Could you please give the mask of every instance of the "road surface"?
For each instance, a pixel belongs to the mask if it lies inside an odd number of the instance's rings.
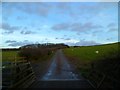
[[[92,87],[89,82],[80,75],[76,74],[73,68],[72,69],[67,59],[64,55],[62,51],[63,50],[58,50],[53,57],[50,66],[43,77],[41,78],[31,85],[32,88],[90,88]]]
[[[52,62],[48,70],[44,76],[43,76],[42,80],[79,80],[78,75],[74,73],[73,74],[73,69],[71,68],[69,63],[68,62],[66,58],[62,52],[62,50],[58,50],[55,54],[53,58]]]

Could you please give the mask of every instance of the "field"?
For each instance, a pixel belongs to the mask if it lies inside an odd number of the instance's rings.
[[[114,83],[119,86],[119,83],[118,83],[120,80],[119,75],[120,77],[120,60],[117,58],[119,57],[118,50],[119,45],[118,43],[114,43],[112,44],[101,45],[95,46],[87,46],[71,47],[62,49],[64,53],[67,57],[68,58],[68,62],[75,68],[76,73],[80,73],[83,76],[88,80],[94,83],[95,87],[99,86],[99,83],[101,83],[101,80],[105,82],[105,87],[108,86],[111,86],[111,83]],[[39,48],[28,48],[21,50],[3,50],[2,53],[2,62],[6,62],[7,61],[12,62],[16,60],[16,61],[21,60],[23,60],[23,56],[27,58],[26,59],[31,61],[32,62],[31,64],[35,73],[35,74],[38,78],[42,77],[46,70],[48,69],[51,62],[50,58],[54,55],[56,50],[50,49],[47,50]],[[92,72],[92,76],[91,74]],[[104,77],[105,75],[105,79]],[[106,84],[107,81],[107,85]],[[93,72],[94,71],[96,72]]]
[[[86,46],[82,47],[77,47],[75,48],[73,47],[65,49],[64,51],[66,55],[72,57],[76,57],[78,59],[82,60],[84,62],[89,62],[100,59],[104,59],[106,57],[110,55],[112,55],[117,52],[118,52],[118,45],[116,42],[115,44],[111,44],[98,46],[88,46],[84,47]]]
[[[4,62],[8,61],[12,62],[16,60],[14,59],[18,60],[20,57],[18,55],[18,51],[10,50],[8,51],[2,51],[2,62],[6,61]]]
[[[94,70],[101,73],[101,74],[104,73],[104,75],[113,77],[117,79],[118,77],[119,79],[118,75],[119,71],[119,66],[120,62],[118,58],[119,54],[118,53],[118,45],[119,47],[118,43],[115,43],[111,44],[102,45],[94,46],[89,46],[77,47],[73,47],[67,48],[63,50],[66,56],[67,56],[70,63],[73,64],[73,65],[77,71],[77,72],[81,73],[84,77],[88,77],[92,70]],[[94,75],[97,76],[97,74]],[[96,77],[92,78],[95,79],[95,78]]]

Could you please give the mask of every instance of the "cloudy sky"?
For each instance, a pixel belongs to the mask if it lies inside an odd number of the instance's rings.
[[[84,45],[82,46],[91,45],[104,44],[109,43],[113,43],[118,41],[118,3],[116,2],[64,2],[33,2],[25,2],[22,3],[20,2],[15,3],[11,2],[5,2],[1,4],[2,6],[2,17],[2,23],[0,23],[0,30],[1,30],[0,34],[2,38],[0,42],[2,42],[2,46],[0,47],[4,48],[19,47],[23,45],[35,43],[64,43],[68,45]]]

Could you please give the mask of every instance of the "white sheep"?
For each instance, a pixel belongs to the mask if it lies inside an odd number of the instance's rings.
[[[94,52],[98,54],[99,52],[100,51],[96,51]]]

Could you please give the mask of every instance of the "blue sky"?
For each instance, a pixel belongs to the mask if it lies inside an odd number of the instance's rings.
[[[64,43],[68,45],[75,45],[82,46],[93,45],[102,44],[113,43],[118,41],[118,3],[116,2],[35,2],[37,3],[29,2],[22,2],[24,3],[19,2],[15,3],[13,2],[9,2],[7,3],[2,3],[2,23],[0,23],[0,27],[2,39],[1,41],[2,43],[2,48],[6,48],[19,47],[23,45],[37,43]]]

